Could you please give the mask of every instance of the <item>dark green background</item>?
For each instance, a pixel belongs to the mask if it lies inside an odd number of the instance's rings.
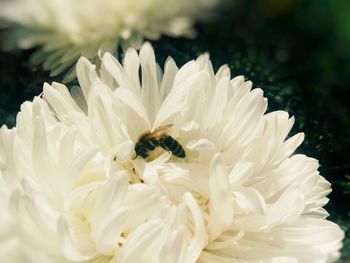
[[[292,134],[302,131],[307,135],[305,141],[298,151],[319,159],[321,165],[320,170],[323,176],[332,183],[333,191],[330,195],[331,200],[327,206],[331,220],[337,222],[346,232],[341,262],[350,262],[350,211],[349,207],[350,185],[347,175],[350,175],[350,100],[350,0],[247,0],[243,1],[236,0],[219,9],[217,16],[210,21],[197,25],[198,37],[192,40],[164,38],[153,43],[160,63],[163,63],[168,55],[172,56],[180,65],[204,52],[208,51],[216,68],[223,64],[229,64],[234,75],[242,74],[254,82],[254,86],[262,88],[269,99],[269,111],[278,110],[286,110],[297,118]],[[34,69],[29,66],[28,59],[33,51],[16,51],[8,52],[0,51],[0,124],[13,125],[21,103],[26,100],[32,100],[33,96],[40,94],[43,81],[52,82],[47,73],[38,68]],[[55,79],[61,82],[62,76]]]

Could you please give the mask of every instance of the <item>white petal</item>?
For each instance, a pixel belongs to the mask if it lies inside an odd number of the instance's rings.
[[[228,173],[225,165],[220,155],[219,154],[215,154],[211,162],[210,167],[210,176],[209,180],[210,192],[210,199],[209,204],[210,214],[208,226],[211,240],[213,240],[216,238],[230,226],[233,218],[233,201],[231,195],[229,183],[228,178]]]
[[[223,78],[221,79],[220,79],[215,88],[215,91],[214,98],[212,98],[212,102],[209,110],[206,117],[206,123],[207,121],[206,127],[211,128],[215,126],[217,126],[218,123],[222,121],[222,117],[226,103],[228,95],[228,87],[230,79],[228,78]]]
[[[189,142],[186,146],[188,149],[193,150],[199,151],[204,150],[216,151],[215,150],[215,144],[214,144],[210,141],[206,139],[197,139],[199,140],[194,140]]]
[[[160,104],[159,90],[157,78],[157,73],[156,66],[155,57],[153,49],[149,43],[145,43],[142,47],[140,51],[140,60],[142,72],[142,102],[148,114],[151,124],[155,120]]]
[[[130,48],[126,51],[125,56],[123,62],[124,67],[125,71],[128,75],[131,81],[133,82],[134,86],[135,87],[139,90],[137,92],[139,95],[140,91],[140,85],[139,76],[140,60],[138,55],[135,49]]]
[[[164,262],[169,263],[184,263],[188,261],[185,261],[184,256],[186,248],[185,231],[183,227],[181,227],[169,235],[166,244],[163,248],[160,255],[160,259]]]
[[[89,92],[91,88],[92,83],[98,78],[95,70],[95,66],[91,64],[89,60],[83,57],[81,57],[78,61],[76,68],[76,71],[80,86],[84,95],[86,101],[88,101],[89,96]]]
[[[192,217],[194,237],[193,237],[191,242],[188,247],[187,251],[187,262],[196,262],[203,248],[207,245],[208,241],[208,237],[206,232],[204,223],[201,212],[197,204],[192,196],[188,193],[187,193],[183,196],[183,200],[190,212]]]
[[[162,102],[170,92],[173,86],[175,77],[178,71],[176,64],[172,58],[168,58],[165,63],[164,70],[164,74],[162,80],[162,82],[160,88],[160,96]]]
[[[123,163],[133,158],[134,152],[134,142],[130,140],[127,140],[119,144],[112,150],[113,154],[113,158],[115,157],[119,162]]]
[[[245,188],[241,188],[235,189],[233,193],[235,202],[235,209],[236,207],[235,213],[250,214],[265,214],[266,210],[266,203],[264,199],[260,193],[254,189],[252,188]]]
[[[113,211],[106,215],[106,217],[102,219],[98,226],[98,230],[96,230],[96,247],[99,252],[105,255],[112,255],[117,244],[121,237],[122,230],[128,215],[128,209],[122,207],[116,211]]]
[[[134,84],[129,77],[122,66],[110,53],[106,53],[103,57],[103,64],[104,68],[108,71],[110,75],[117,83],[119,87],[123,87],[129,89],[136,94],[139,94],[139,88],[136,86]]]
[[[90,260],[96,257],[98,252],[94,251],[80,251],[76,244],[72,239],[66,219],[62,216],[61,216],[58,221],[57,228],[57,232],[59,236],[62,245],[62,249],[65,257],[70,260],[75,261],[85,261]]]
[[[164,242],[163,238],[163,223],[159,220],[153,220],[144,224],[139,227],[128,237],[126,242],[120,253],[118,258],[117,263],[138,262],[158,262],[154,260],[159,257],[158,254],[162,247]]]
[[[128,182],[127,176],[125,172],[120,172],[111,176],[109,180],[101,190],[101,194],[97,198],[94,211],[94,216],[92,220],[92,225],[97,227],[103,219],[109,212],[114,210],[121,206],[127,192],[127,188]],[[93,231],[94,234],[94,228]],[[95,234],[92,235],[95,236]]]

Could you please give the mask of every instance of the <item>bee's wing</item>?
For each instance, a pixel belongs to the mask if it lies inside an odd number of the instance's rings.
[[[154,138],[158,137],[163,134],[163,132],[173,126],[173,124],[167,124],[169,125],[165,125],[157,127],[149,136],[150,137]]]

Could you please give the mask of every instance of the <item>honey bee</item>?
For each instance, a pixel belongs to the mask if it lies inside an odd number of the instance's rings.
[[[157,128],[152,132],[148,131],[141,135],[138,141],[135,145],[134,149],[136,154],[136,157],[140,156],[145,159],[149,156],[149,152],[153,150],[159,146],[166,150],[171,152],[174,155],[179,158],[185,158],[185,152],[181,144],[177,142],[174,138],[166,134],[165,135],[165,131],[170,128],[173,124],[165,125]]]

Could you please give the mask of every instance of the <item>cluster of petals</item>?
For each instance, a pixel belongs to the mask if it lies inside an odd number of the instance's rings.
[[[338,258],[343,233],[337,225],[325,219],[328,215],[323,207],[328,201],[326,196],[330,191],[330,184],[318,173],[318,161],[301,154],[293,154],[305,136],[301,133],[288,137],[295,119],[283,111],[267,112],[267,101],[261,89],[252,89],[252,83],[239,76],[231,79],[229,67],[223,66],[215,73],[207,53],[179,68],[172,59],[167,58],[163,70],[156,62],[153,48],[146,42],[139,51],[127,49],[122,64],[109,53],[105,54],[98,68],[85,58],[80,59],[76,69],[80,85],[69,88],[59,83],[44,84],[42,95],[22,105],[15,128],[9,129],[3,126],[0,131],[0,204],[1,210],[0,251],[3,262],[28,262],[155,263],[203,263],[332,262]],[[179,158],[158,146],[146,159],[136,155],[134,149],[141,135],[165,125],[172,126],[165,132],[185,148],[186,158]]]
[[[193,25],[195,20],[204,18],[219,0],[179,0],[175,1],[169,0],[51,0],[5,0],[0,3],[0,18],[15,25],[12,36],[20,47],[27,48],[38,46],[43,46],[31,59],[34,64],[43,63],[44,69],[50,70],[52,76],[58,75],[71,67],[81,55],[93,59],[97,64],[99,60],[97,54],[103,55],[106,51],[114,53],[120,45],[125,46],[140,47],[144,37],[153,40],[159,39],[162,34],[174,37],[184,36],[189,37],[194,35]],[[71,76],[67,76],[67,80],[71,80]],[[11,40],[10,44],[14,44]]]

